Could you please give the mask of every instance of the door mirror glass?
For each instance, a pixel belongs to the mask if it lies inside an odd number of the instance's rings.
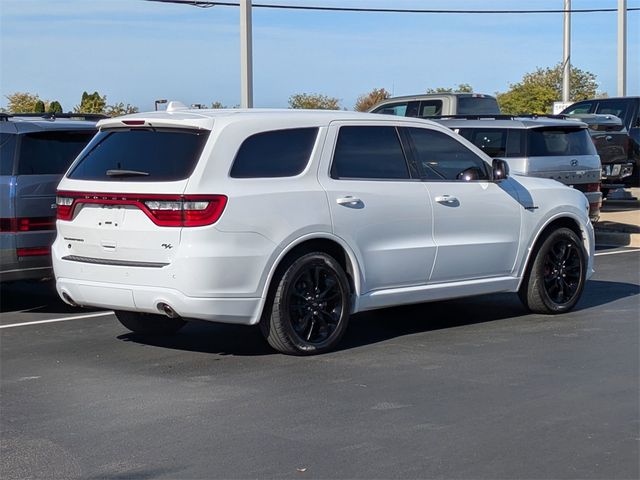
[[[507,178],[509,174],[509,167],[507,161],[503,159],[497,158],[492,161],[493,173],[493,179],[497,181],[502,180]]]

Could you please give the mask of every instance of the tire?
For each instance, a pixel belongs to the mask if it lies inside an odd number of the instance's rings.
[[[287,263],[273,281],[270,295],[260,325],[263,334],[270,345],[281,353],[296,355],[310,355],[322,353],[333,349],[341,339],[347,327],[350,311],[350,289],[348,279],[343,269],[335,259],[326,253],[312,252],[301,256]]]
[[[525,276],[519,292],[520,299],[528,309],[535,313],[548,314],[558,314],[567,312],[574,308],[582,293],[586,279],[587,257],[581,241],[573,231],[567,228],[560,228],[547,234],[540,245],[536,250],[531,264]]]
[[[171,318],[161,315],[148,314],[136,312],[124,311],[114,311],[115,315],[122,325],[133,332],[145,335],[171,335],[175,333],[187,323],[180,318]]]

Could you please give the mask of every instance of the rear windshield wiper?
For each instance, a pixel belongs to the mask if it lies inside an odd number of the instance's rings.
[[[151,175],[147,172],[133,170],[117,169],[111,169],[106,171],[106,175],[111,177],[115,177],[138,176],[146,176]]]

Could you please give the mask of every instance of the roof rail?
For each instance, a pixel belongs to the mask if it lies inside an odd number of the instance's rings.
[[[461,114],[457,115],[427,116],[418,117],[424,119],[459,119],[478,120],[482,119],[505,120],[513,120],[519,118],[529,118],[534,119],[541,118],[564,119],[570,118],[567,115],[561,114],[554,115],[550,114],[521,114],[517,115],[497,114]]]
[[[0,121],[7,121],[10,117],[29,118],[40,118],[48,120],[63,119],[71,119],[80,120],[95,121],[107,118],[111,118],[108,115],[95,113],[57,113],[51,112],[41,113],[31,112],[29,113],[0,113]]]

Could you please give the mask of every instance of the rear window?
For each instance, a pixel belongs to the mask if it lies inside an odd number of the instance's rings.
[[[264,132],[250,136],[241,145],[234,161],[230,174],[234,178],[253,178],[288,177],[300,174],[305,168],[309,160],[318,132],[318,128],[299,128]]]
[[[93,137],[96,131],[90,130],[88,131],[53,131],[30,133],[22,135],[20,144],[17,174],[21,175],[63,174],[76,157]]]
[[[175,181],[187,178],[191,175],[201,154],[209,135],[209,131],[181,129],[120,129],[102,131],[97,134],[87,148],[84,154],[69,174],[69,178],[83,180],[151,182],[162,181]]]
[[[0,175],[12,175],[13,171],[13,165],[15,153],[15,134],[0,134]]]
[[[528,156],[553,156],[576,155],[596,155],[596,151],[587,129],[577,128],[552,127],[554,128],[538,128],[529,130],[528,139]]]
[[[490,97],[460,96],[462,97],[458,97],[457,114],[461,115],[478,114],[499,114],[500,112],[496,98]]]

